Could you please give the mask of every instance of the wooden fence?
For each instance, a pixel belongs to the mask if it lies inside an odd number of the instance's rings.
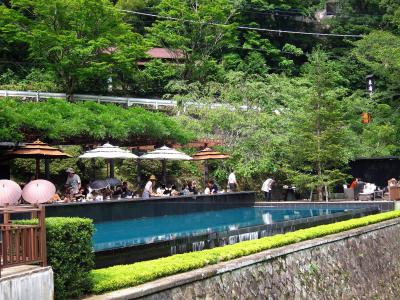
[[[0,209],[0,214],[3,219],[3,224],[0,225],[0,252],[1,256],[0,267],[0,272],[4,268],[21,265],[32,264],[39,264],[43,266],[47,265],[46,237],[45,218],[45,207],[30,207],[24,206],[22,207],[5,207]],[[27,216],[38,219],[38,224],[32,225],[28,225],[12,224],[11,216],[17,214],[24,214]]]

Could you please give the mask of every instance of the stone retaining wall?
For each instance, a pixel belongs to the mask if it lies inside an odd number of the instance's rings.
[[[122,290],[93,298],[97,299],[133,299],[137,298],[150,299],[330,299],[400,299],[400,219],[395,219],[334,235],[263,252],[231,261],[162,279],[136,287]]]

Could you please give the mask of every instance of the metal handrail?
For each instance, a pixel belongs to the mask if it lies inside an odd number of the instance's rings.
[[[103,103],[112,103],[123,104],[129,106],[135,105],[150,106],[156,109],[171,107],[175,107],[179,104],[174,100],[157,99],[145,98],[123,97],[80,94],[74,94],[73,96],[74,100],[85,101],[95,101]],[[33,98],[40,102],[40,99],[57,98],[65,99],[68,96],[64,93],[56,93],[33,91],[0,90],[0,97],[20,97]],[[236,108],[230,104],[218,103],[211,103],[208,105],[191,101],[186,101],[183,105],[184,110],[188,107],[192,106],[197,107],[207,107],[214,109],[224,107],[231,110],[235,110]],[[240,106],[240,110],[246,110],[250,109],[255,110],[260,110],[256,107],[249,107],[245,105]]]

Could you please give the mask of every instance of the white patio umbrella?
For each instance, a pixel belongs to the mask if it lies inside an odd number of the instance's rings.
[[[94,149],[87,151],[82,155],[78,157],[81,158],[87,159],[94,158],[98,158],[109,159],[110,161],[110,178],[114,178],[114,159],[136,159],[139,157],[134,154],[126,150],[122,149],[117,146],[114,146],[108,143],[105,144]]]
[[[169,160],[192,160],[192,157],[189,156],[182,152],[180,152],[172,148],[166,147],[168,146],[163,146],[141,156],[140,155],[140,159],[159,160],[162,162],[163,183],[166,184],[166,161]]]

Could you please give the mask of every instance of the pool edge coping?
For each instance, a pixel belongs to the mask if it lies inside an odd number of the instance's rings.
[[[103,294],[90,296],[83,299],[90,300],[120,300],[133,299],[150,295],[159,292],[186,284],[212,277],[216,275],[267,261],[271,259],[326,244],[346,239],[400,224],[400,217],[365,226],[322,237],[300,242],[277,248],[264,251],[217,264],[186,272],[165,277],[146,283],[137,286],[126,288]]]

